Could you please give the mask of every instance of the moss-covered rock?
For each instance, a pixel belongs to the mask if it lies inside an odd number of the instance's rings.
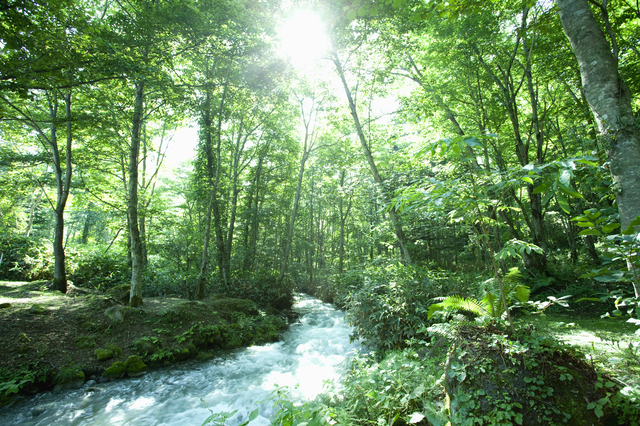
[[[125,318],[126,308],[123,306],[113,306],[106,309],[105,314],[114,324],[118,324],[123,322]]]
[[[107,360],[113,358],[114,355],[112,351],[108,349],[97,349],[93,352],[98,360],[101,361]]]
[[[157,353],[160,349],[160,342],[158,338],[152,337],[143,337],[133,342],[133,347],[136,353],[141,356],[145,357],[150,356]]]
[[[61,369],[53,378],[54,384],[54,391],[61,391],[73,389],[77,389],[83,385],[85,381],[85,374],[79,367],[75,366],[70,366]]]
[[[199,354],[198,352],[196,359],[199,360],[203,360],[203,361],[212,359],[214,356],[215,355],[211,352],[200,352]]]
[[[612,404],[597,404],[617,392],[614,383],[603,378],[579,356],[557,342],[535,332],[524,332],[516,339],[499,330],[486,327],[467,326],[459,329],[457,342],[448,359],[445,376],[445,389],[449,399],[452,424],[537,425],[541,424],[586,425],[605,425],[615,420]]]
[[[106,291],[106,296],[107,296],[121,303],[125,304],[129,304],[130,292],[131,286],[127,284],[121,285],[113,287]]]
[[[79,348],[84,349],[90,349],[96,346],[96,342],[94,338],[89,336],[80,336],[75,339],[76,346]]]
[[[28,310],[27,308],[27,313],[33,315],[42,315],[47,313],[48,311],[44,308],[41,306],[37,304],[33,304]]]
[[[146,371],[147,367],[140,356],[132,355],[127,359],[125,363],[127,376],[134,377],[142,375]]]
[[[102,375],[102,377],[108,380],[120,379],[124,377],[127,371],[127,367],[125,362],[120,361],[115,361]]]

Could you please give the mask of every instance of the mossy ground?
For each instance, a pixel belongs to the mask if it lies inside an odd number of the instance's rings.
[[[585,355],[588,362],[625,384],[640,389],[640,335],[635,333],[639,327],[627,322],[623,317],[602,318],[595,316],[582,315],[582,316],[567,315],[560,313],[556,313],[543,316],[531,316],[526,319],[531,320],[540,329],[546,331],[555,337],[577,348]]]
[[[150,367],[160,367],[191,358],[207,359],[220,350],[277,340],[279,333],[287,324],[287,319],[268,309],[260,309],[250,301],[213,296],[201,301],[191,301],[175,298],[145,298],[142,308],[126,308],[124,322],[114,322],[105,315],[105,310],[119,302],[101,293],[88,291],[71,286],[67,294],[50,290],[48,281],[34,282],[0,282],[0,316],[0,406],[10,402],[17,396],[50,389],[56,384],[55,375],[73,365],[81,370],[87,379],[99,379],[114,362],[125,362],[131,355],[137,355]],[[99,361],[97,351],[112,351],[112,356]],[[35,305],[43,309],[31,309]]]

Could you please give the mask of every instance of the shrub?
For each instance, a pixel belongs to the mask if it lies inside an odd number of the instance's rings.
[[[129,273],[127,259],[122,255],[115,253],[105,253],[94,251],[84,251],[76,254],[75,259],[77,265],[69,276],[70,279],[76,286],[97,289],[104,291],[129,281]]]
[[[53,278],[53,265],[54,259],[51,242],[46,240],[36,240],[22,236],[14,235],[10,236],[0,236],[0,253],[2,253],[2,262],[0,265],[0,279],[11,280],[49,280]]]
[[[367,346],[388,349],[401,348],[405,346],[405,341],[415,336],[417,330],[423,329],[427,320],[426,312],[431,299],[434,295],[430,293],[431,282],[424,271],[418,268],[391,263],[387,265],[370,267],[364,271],[364,282],[361,288],[350,295],[347,300],[347,319],[354,328],[354,337],[362,340]]]

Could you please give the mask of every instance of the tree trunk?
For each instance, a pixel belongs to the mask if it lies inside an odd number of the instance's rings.
[[[61,166],[61,162],[57,139],[57,131],[55,123],[57,116],[57,99],[54,94],[54,99],[51,108],[51,116],[53,120],[51,126],[50,146],[52,150],[57,189],[57,200],[54,212],[55,219],[54,244],[53,248],[54,254],[54,271],[53,288],[66,294],[67,288],[64,241],[64,212],[69,193],[72,173],[71,154],[72,141],[71,124],[71,93],[64,95],[65,101],[66,135],[65,166],[64,177]]]
[[[129,303],[131,307],[138,307],[143,304],[142,293],[143,259],[142,243],[140,233],[138,211],[138,166],[140,150],[141,134],[141,130],[143,122],[144,81],[140,81],[135,84],[135,89],[136,93],[134,105],[129,162],[129,187],[128,185],[129,198],[128,202],[129,230],[131,241],[132,273],[130,295],[130,301]]]
[[[631,104],[631,93],[619,74],[616,60],[602,30],[594,17],[587,0],[557,0],[560,19],[578,62],[585,96],[593,112],[601,138],[611,147],[608,155],[611,173],[618,206],[621,228],[625,230],[640,212],[640,134],[637,128]],[[634,283],[635,296],[640,298],[640,289],[638,284]]]
[[[361,145],[375,181],[380,187],[385,197],[385,201],[388,201],[389,197],[384,187],[383,182],[374,159],[370,150],[358,116],[356,106],[350,90],[340,61],[336,55],[333,60],[335,66],[343,85],[343,88],[347,97],[351,113]],[[396,238],[400,247],[406,264],[411,266],[412,262],[411,257],[407,247],[405,235],[398,215],[394,207],[389,210],[390,220],[395,232]]]

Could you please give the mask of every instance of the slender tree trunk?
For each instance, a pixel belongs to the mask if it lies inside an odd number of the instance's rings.
[[[57,138],[57,131],[55,121],[57,118],[57,98],[55,95],[51,106],[51,115],[52,119],[51,128],[51,134],[49,142],[52,150],[57,190],[57,200],[54,212],[55,219],[54,236],[54,271],[53,288],[66,294],[67,286],[64,243],[64,212],[69,193],[72,173],[71,152],[72,143],[71,122],[71,92],[64,95],[65,103],[66,135],[65,164],[64,176],[61,166],[61,161]]]
[[[305,137],[303,153],[300,163],[297,186],[292,210],[288,227],[286,240],[284,242],[284,252],[279,274],[278,283],[282,283],[286,270],[292,242],[295,222],[301,191],[302,182],[304,174],[305,165],[309,155],[308,146],[308,131]]]
[[[143,253],[139,225],[138,208],[139,204],[138,195],[138,167],[141,139],[141,132],[143,121],[144,95],[145,82],[140,81],[135,83],[135,93],[136,91],[134,106],[129,161],[129,185],[128,189],[129,195],[128,206],[129,230],[131,241],[132,273],[129,305],[132,307],[140,307],[143,303],[142,295],[143,259]]]
[[[631,104],[631,94],[628,87],[619,75],[616,58],[612,55],[610,46],[602,30],[594,17],[587,0],[556,0],[561,22],[578,62],[585,96],[593,112],[601,138],[610,148],[608,155],[619,212],[620,222],[622,229],[627,229],[636,216],[640,215],[640,136]],[[634,283],[635,296],[640,298],[640,283]]]
[[[361,124],[358,115],[355,103],[352,96],[340,61],[337,56],[334,56],[333,61],[343,85],[344,90],[347,97],[351,113],[361,145],[375,181],[380,187],[383,192],[386,199],[390,198],[386,192],[383,182],[372,154],[370,150]],[[400,247],[406,264],[411,266],[412,260],[406,244],[406,238],[401,223],[400,219],[394,207],[389,210],[390,220],[395,232],[396,238]]]

